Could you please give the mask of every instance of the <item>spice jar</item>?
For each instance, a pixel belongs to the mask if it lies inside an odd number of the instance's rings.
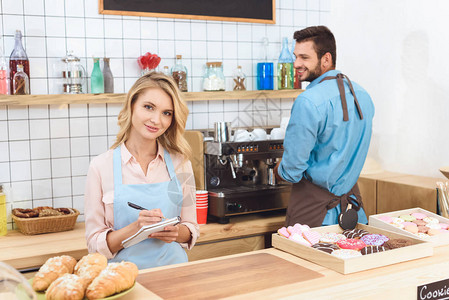
[[[205,72],[203,78],[203,90],[206,91],[224,91],[225,89],[225,78],[223,72],[222,62],[207,62]]]
[[[173,79],[174,79],[177,84],[179,89],[183,92],[187,92],[188,91],[187,86],[187,69],[182,63],[182,55],[176,55],[176,62],[172,69],[171,70]]]
[[[246,77],[242,70],[242,66],[238,66],[236,71],[235,71],[233,79],[234,83],[234,90],[242,90],[242,91],[246,90],[245,84],[244,80],[245,82]]]

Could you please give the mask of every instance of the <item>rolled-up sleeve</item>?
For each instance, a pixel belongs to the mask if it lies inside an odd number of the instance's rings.
[[[85,210],[84,208],[86,232],[85,232],[89,254],[90,253],[98,252],[110,259],[115,256],[109,249],[106,238],[109,231],[113,230],[113,226],[106,221],[106,204],[102,201],[103,197],[103,192],[102,188],[101,177],[97,167],[97,161],[94,159],[90,164],[86,180],[85,197]]]

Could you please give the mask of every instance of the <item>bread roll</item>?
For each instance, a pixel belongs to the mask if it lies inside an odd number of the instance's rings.
[[[65,255],[62,256],[54,257],[48,259],[41,267],[36,275],[35,275],[32,286],[35,291],[43,291],[47,289],[54,280],[66,273],[73,273],[74,268],[77,262],[73,257]]]
[[[138,274],[138,268],[134,263],[130,262],[125,262],[123,261],[119,263],[109,263],[108,265],[92,282],[87,288],[86,292],[86,296],[89,300],[98,299],[104,298],[121,292],[132,287]]]
[[[84,297],[86,287],[84,279],[74,274],[65,274],[51,283],[45,294],[46,300],[82,300]]]
[[[74,273],[84,279],[86,287],[92,282],[94,278],[98,276],[103,269],[105,269],[108,263],[107,258],[103,255],[99,253],[93,253],[85,256],[81,258],[79,262],[76,265],[74,269]]]

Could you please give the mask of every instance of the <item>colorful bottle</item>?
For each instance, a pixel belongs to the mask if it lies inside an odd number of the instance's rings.
[[[169,69],[169,67],[168,66],[164,66],[163,69],[163,71],[164,75],[169,76],[171,76]]]
[[[23,66],[19,64],[18,66],[17,64],[17,71],[14,75],[13,80],[13,95],[28,95],[30,94],[29,83],[29,79],[27,75],[24,71]]]
[[[25,73],[27,74],[28,78],[30,78],[30,69],[28,57],[22,44],[22,34],[20,30],[16,30],[15,37],[15,43],[14,48],[10,56],[10,60],[9,64],[10,70],[10,90],[12,95],[13,87],[13,78],[17,71],[17,66],[22,65]]]
[[[10,94],[9,92],[10,88],[9,84],[8,67],[6,60],[3,53],[3,50],[0,46],[0,94],[6,95]]]
[[[94,66],[91,75],[91,93],[95,94],[100,93],[104,93],[104,79],[103,74],[100,68],[99,59],[100,58],[93,58],[94,62]]]
[[[280,56],[278,62],[278,89],[292,89],[293,87],[294,70],[293,65],[293,61],[291,53],[288,46],[288,40],[285,36],[283,39],[283,44]]]
[[[103,59],[104,63],[103,69],[104,87],[104,92],[107,93],[114,93],[114,80],[111,69],[109,64],[110,60],[109,58],[105,58]]]
[[[293,88],[296,89],[301,89],[301,81],[300,77],[299,72],[296,68],[295,69],[293,64],[294,79],[293,77]],[[294,63],[296,59],[296,57],[294,54],[295,44],[296,46],[295,40],[292,41],[292,46],[291,50],[293,62]]]
[[[7,233],[7,215],[6,202],[6,198],[5,194],[3,190],[3,186],[1,184],[0,187],[0,236],[6,235]]]
[[[176,55],[176,60],[175,64],[171,70],[172,76],[177,84],[178,84],[178,88],[183,92],[187,92],[188,91],[187,86],[187,69],[182,63],[182,55]]]

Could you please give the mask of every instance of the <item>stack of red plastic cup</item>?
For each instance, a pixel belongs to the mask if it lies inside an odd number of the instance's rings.
[[[197,223],[200,224],[206,224],[207,220],[208,204],[208,192],[204,190],[199,190],[201,191],[196,191],[196,199],[197,219]]]

